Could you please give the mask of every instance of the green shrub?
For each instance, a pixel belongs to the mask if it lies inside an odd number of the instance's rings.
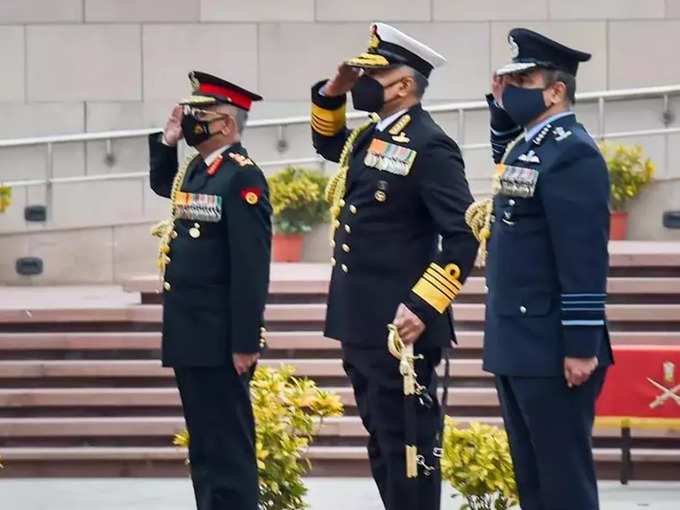
[[[518,498],[507,434],[497,427],[473,422],[467,429],[458,428],[454,420],[447,416],[443,439],[443,456],[441,460],[442,477],[466,500],[459,510],[506,510],[517,504]]]
[[[283,366],[278,370],[260,367],[256,371],[251,384],[251,397],[256,424],[256,452],[259,482],[259,509],[264,510],[301,510],[307,507],[304,498],[307,491],[302,481],[302,475],[308,471],[311,465],[305,454],[321,421],[326,417],[342,415],[343,408],[338,395],[319,389],[313,380],[294,378],[294,367]],[[188,446],[190,438],[186,430],[175,436],[173,443],[178,446]]]
[[[598,145],[606,161],[610,180],[610,205],[613,211],[624,211],[627,202],[639,194],[644,187],[653,180],[656,165],[648,158],[643,160],[643,150],[640,145],[630,146],[603,142]]]
[[[276,232],[287,234],[295,234],[309,232],[314,224],[328,221],[329,204],[324,197],[324,192],[328,178],[318,171],[304,168],[289,166],[268,177],[268,181],[274,218],[274,228]]]
[[[0,213],[3,213],[11,204],[11,190],[8,186],[4,186],[0,185]]]

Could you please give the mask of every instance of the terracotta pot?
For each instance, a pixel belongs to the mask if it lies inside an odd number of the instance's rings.
[[[303,234],[287,234],[275,233],[273,237],[273,258],[274,262],[299,262],[302,256]]]
[[[626,212],[619,211],[615,211],[611,213],[610,220],[610,240],[625,240],[627,231],[628,213]]]

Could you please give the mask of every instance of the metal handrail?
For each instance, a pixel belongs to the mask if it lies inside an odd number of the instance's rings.
[[[161,132],[162,127],[141,129],[98,132],[13,139],[0,139],[0,148],[35,145],[93,141],[140,137]],[[680,94],[680,85],[666,86],[580,93],[575,96],[579,102],[588,102],[601,100],[636,99],[649,97]],[[479,110],[488,108],[486,101],[469,101],[425,106],[424,109],[432,113],[438,113]],[[248,128],[274,127],[309,124],[310,120],[308,116],[294,116],[281,118],[254,120],[248,121]],[[367,117],[365,112],[351,112],[347,114],[347,119],[361,119]]]
[[[55,144],[100,141],[106,142],[106,155],[108,163],[113,159],[113,140],[143,137],[160,132],[162,128],[145,128],[143,129],[99,132],[0,140],[0,149],[5,148],[33,146],[43,146],[46,151],[45,177],[41,179],[29,179],[1,182],[15,188],[25,187],[26,197],[30,186],[46,186],[46,202],[50,223],[51,217],[54,184],[124,180],[138,180],[142,186],[147,186],[148,172],[125,172],[63,177],[53,176],[54,158],[54,148]],[[664,125],[668,126],[673,118],[670,109],[670,97],[680,95],[680,84],[667,86],[580,93],[575,96],[579,102],[596,102],[598,113],[595,138],[602,140],[610,138],[625,138],[658,135],[668,135],[680,133],[680,128],[665,128],[609,133],[605,132],[605,102],[610,101],[656,98],[663,100],[661,112]],[[432,113],[457,113],[457,141],[461,149],[465,151],[489,149],[490,143],[465,143],[466,112],[485,110],[489,107],[484,100],[429,105],[424,108]],[[285,131],[287,126],[309,125],[311,119],[307,116],[293,116],[281,118],[254,120],[248,122],[248,128],[278,128],[278,145],[281,152],[286,148]],[[312,164],[316,164],[323,170],[326,162],[317,155],[309,157],[258,162],[260,167]],[[366,113],[354,111],[347,114],[347,120],[366,119]],[[470,178],[471,181],[484,181],[484,178]]]

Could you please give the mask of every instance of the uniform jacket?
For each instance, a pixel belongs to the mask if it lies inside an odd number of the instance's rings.
[[[457,146],[420,106],[416,105],[381,132],[372,127],[356,140],[351,154],[345,194],[332,243],[334,247],[325,332],[326,336],[357,345],[383,348],[386,344],[387,326],[394,318],[398,305],[403,302],[426,323],[426,330],[416,345],[421,347],[450,345],[453,335],[449,306],[458,293],[473,264],[478,244],[464,220],[464,214],[472,199],[465,176],[463,159]],[[337,162],[350,131],[345,124],[345,97],[324,97],[318,92],[324,81],[312,88],[312,135],[315,148],[325,159]],[[411,162],[410,171],[401,166],[375,168],[391,156],[394,160]]]
[[[232,353],[255,353],[265,346],[261,329],[264,325],[263,316],[269,281],[271,230],[271,211],[266,180],[261,170],[248,159],[246,149],[238,143],[225,150],[221,164],[213,176],[208,175],[206,166],[200,155],[194,159],[187,170],[182,191],[222,197],[221,217],[208,221],[192,219],[176,219],[170,243],[169,262],[165,272],[162,349],[163,364],[170,366],[219,366],[231,362]],[[172,182],[178,169],[177,148],[163,145],[158,134],[149,137],[150,159],[150,185],[159,196],[170,197]]]
[[[503,190],[495,196],[493,206],[494,221],[488,248],[487,271],[488,296],[484,350],[484,369],[499,374],[525,376],[562,376],[564,357],[598,357],[601,365],[608,365],[612,360],[605,309],[608,262],[609,209],[609,182],[606,164],[596,144],[572,114],[553,120],[528,141],[523,138],[506,154],[502,176]],[[492,142],[497,163],[503,151],[498,150],[503,133],[519,132],[503,111],[492,104]],[[538,176],[533,190],[527,197],[526,174]],[[508,167],[530,169],[524,176]]]

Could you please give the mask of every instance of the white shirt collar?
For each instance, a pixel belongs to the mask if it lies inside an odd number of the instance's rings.
[[[565,117],[569,115],[574,115],[574,111],[566,111],[554,115],[533,127],[525,133],[525,141],[529,141],[535,137],[546,125],[555,121],[560,118]]]
[[[376,126],[376,131],[382,131],[388,126],[394,122],[399,117],[408,111],[408,109],[402,109],[394,114],[378,122]]]
[[[205,158],[204,159],[206,166],[210,166],[222,153],[228,149],[231,145],[227,145],[218,149],[210,154]]]

